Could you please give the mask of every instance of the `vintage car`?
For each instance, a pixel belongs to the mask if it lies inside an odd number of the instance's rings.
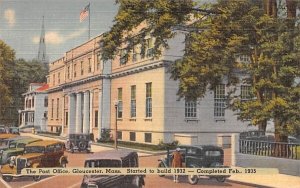
[[[13,157],[15,157],[19,155],[22,155],[24,151],[25,146],[28,144],[35,143],[33,142],[41,141],[42,139],[27,137],[23,138],[18,137],[16,138],[21,138],[10,142],[8,149],[3,151],[0,156],[0,164],[2,165],[8,163],[10,158]]]
[[[19,131],[19,127],[9,127],[8,130],[9,133],[14,134],[20,134]]]
[[[67,151],[73,152],[72,153],[76,151],[80,152],[84,151],[89,153],[90,151],[91,153],[91,147],[92,141],[90,135],[91,134],[69,134],[67,141],[66,146]]]
[[[8,164],[2,166],[1,171],[2,176],[3,180],[7,181],[7,182],[11,181],[15,177],[21,177],[21,170],[24,168],[32,168],[55,167],[65,167],[68,162],[67,158],[64,154],[65,146],[63,142],[51,140],[46,140],[44,141],[39,141],[29,144],[25,146],[24,154],[11,159]],[[41,176],[37,175],[32,177],[35,181],[39,181],[41,178]]]
[[[223,168],[224,158],[224,153],[223,149],[217,146],[207,145],[199,145],[191,146],[183,145],[179,147],[183,157],[183,165],[187,168]],[[171,167],[172,161],[172,155],[173,151],[167,150],[167,157],[159,160],[159,164],[158,167],[161,168]],[[188,176],[189,183],[192,184],[197,184],[200,177],[196,175],[190,175],[192,176]],[[214,178],[218,181],[220,182],[224,182],[229,176],[222,175],[218,176],[210,176],[210,178]]]
[[[10,143],[14,141],[23,139],[27,138],[31,138],[30,137],[18,136],[19,137],[15,137],[6,139],[0,141],[0,155],[5,149],[6,151],[9,147]]]
[[[127,150],[110,150],[112,151],[99,152],[95,153],[85,160],[84,167],[89,168],[108,168],[113,167],[120,168],[124,167],[125,168],[131,168],[138,167],[139,163],[138,162],[138,156],[136,152]],[[82,182],[81,187],[82,188],[120,188],[127,187],[127,188],[131,187],[140,188],[144,186],[145,184],[143,175],[85,175]]]

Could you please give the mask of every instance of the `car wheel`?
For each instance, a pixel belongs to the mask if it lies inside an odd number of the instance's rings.
[[[218,177],[216,177],[216,180],[219,182],[225,182],[226,178],[222,176]]]
[[[41,180],[41,176],[39,175],[35,176],[33,176],[33,180],[36,181],[40,181]]]
[[[67,165],[66,161],[62,161],[60,166],[63,168],[66,168],[67,166]]]
[[[165,168],[165,167],[161,161],[158,165],[158,168]],[[164,177],[166,175],[163,175],[159,174],[159,177]]]
[[[188,178],[188,182],[192,185],[194,185],[198,183],[198,179],[197,175],[189,175]]]
[[[12,176],[2,176],[3,180],[7,182],[11,182],[13,178]]]

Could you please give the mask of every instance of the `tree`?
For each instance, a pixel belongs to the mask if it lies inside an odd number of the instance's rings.
[[[175,63],[171,70],[173,79],[180,81],[178,96],[193,99],[204,96],[207,90],[212,90],[226,78],[228,86],[235,86],[242,81],[254,86],[252,100],[243,102],[237,98],[232,100],[229,93],[228,98],[232,103],[232,108],[239,111],[239,118],[245,120],[251,119],[253,124],[265,129],[267,120],[273,120],[275,125],[276,141],[287,141],[287,135],[294,131],[300,124],[300,89],[296,79],[300,77],[299,63],[300,57],[300,39],[298,22],[299,18],[295,18],[297,1],[293,0],[288,0],[285,6],[282,6],[288,16],[277,16],[278,13],[283,14],[281,8],[279,11],[276,0],[267,0],[263,1],[255,0],[234,0],[230,1],[220,0],[214,4],[209,4],[202,8],[194,8],[198,6],[191,1],[175,1],[170,0],[164,1],[157,0],[147,1],[119,0],[120,8],[118,14],[115,18],[115,23],[110,32],[106,34],[103,41],[104,49],[104,58],[114,58],[122,41],[131,41],[133,36],[128,35],[129,31],[144,21],[148,24],[147,30],[151,31],[153,37],[157,37],[155,47],[157,55],[161,46],[167,47],[167,39],[173,37],[172,28],[178,25],[184,25],[193,15],[195,22],[187,27],[193,28],[186,38],[186,47],[184,57]],[[244,64],[235,60],[238,55],[246,55],[250,58],[250,62]],[[244,80],[239,80],[239,75],[243,71],[250,76]],[[132,48],[131,42],[126,48]],[[138,42],[144,35],[140,35]]]
[[[7,123],[4,119],[6,112],[7,108],[11,105],[12,101],[10,86],[9,82],[12,78],[13,77],[12,73],[9,68],[12,63],[13,65],[13,63],[15,56],[15,52],[7,45],[1,40],[0,41],[0,122],[1,120],[0,125],[2,124],[6,124]]]

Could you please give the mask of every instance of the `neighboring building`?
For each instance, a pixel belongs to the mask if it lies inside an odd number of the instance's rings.
[[[94,133],[95,138],[99,138],[102,128],[110,128],[114,134],[116,121],[118,129],[117,135],[119,140],[151,144],[157,144],[161,142],[170,142],[177,140],[182,144],[216,144],[219,139],[223,140],[228,139],[231,134],[241,132],[248,129],[249,122],[242,122],[237,120],[237,116],[230,110],[226,109],[226,95],[232,89],[226,87],[225,83],[218,86],[215,91],[208,91],[205,97],[196,101],[190,101],[178,100],[177,92],[179,82],[170,79],[169,66],[176,60],[183,56],[186,31],[176,30],[175,38],[169,40],[170,48],[162,51],[162,55],[158,58],[153,56],[154,39],[148,35],[145,39],[145,55],[141,55],[141,44],[136,44],[132,52],[126,52],[125,48],[119,50],[119,55],[111,62],[103,63],[100,59],[100,45],[101,35],[67,52],[64,57],[50,64],[49,85],[48,130],[53,132],[58,131],[63,126],[62,135],[75,132]],[[237,89],[236,94],[247,100],[250,87],[246,85],[242,85]],[[241,73],[241,77],[248,76]]]
[[[65,136],[71,133],[93,133],[95,138],[99,138],[101,133],[101,128],[109,129],[109,122],[110,116],[109,112],[110,98],[110,80],[108,76],[110,73],[110,62],[104,63],[101,61],[100,54],[99,42],[102,36],[100,35],[75,48],[65,53],[64,57],[49,64],[49,69],[48,82],[49,86],[48,95],[49,99],[48,114],[48,131],[55,132],[60,132]]]
[[[33,127],[37,130],[44,131],[46,131],[47,121],[48,99],[47,94],[48,84],[42,83],[31,83],[27,92],[23,94],[24,98],[24,110],[20,110],[20,128]]]

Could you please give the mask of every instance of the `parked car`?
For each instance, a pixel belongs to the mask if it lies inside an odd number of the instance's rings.
[[[95,153],[90,157],[86,159],[84,163],[84,167],[89,168],[95,168],[99,167],[100,168],[115,167],[119,168],[124,167],[126,168],[137,167],[139,166],[137,153],[132,151],[126,150],[114,150],[110,151],[100,152]],[[140,188],[144,186],[145,184],[143,175],[85,175],[82,181],[81,188],[116,188],[131,187]]]
[[[91,145],[92,141],[90,135],[91,134],[69,134],[67,141],[66,146],[67,151],[73,152],[72,153],[76,151],[80,152],[84,151],[89,153],[90,151],[91,153]]]
[[[183,165],[187,168],[223,168],[226,166],[223,166],[224,160],[224,152],[222,148],[217,146],[207,145],[197,145],[191,146],[183,145],[179,147],[182,154],[184,163]],[[168,168],[171,167],[172,161],[172,155],[173,151],[171,151],[167,150],[167,154],[166,158],[162,159],[159,160],[159,164],[158,167]],[[201,176],[195,175],[189,175],[188,178],[190,184],[197,184],[200,177]],[[223,182],[230,176],[226,175],[221,175],[219,176],[208,176],[211,178],[215,178],[218,182]]]
[[[19,137],[15,137],[6,139],[0,141],[0,154],[5,150],[9,148],[10,143],[16,140],[20,140],[22,139],[29,138],[31,137],[17,136]]]
[[[9,148],[1,153],[0,158],[0,163],[1,165],[5,164],[9,162],[10,158],[15,157],[24,153],[25,146],[32,143],[39,141],[42,141],[42,139],[28,137],[26,138],[20,139],[12,141],[9,145]]]
[[[25,168],[32,168],[55,167],[65,167],[68,162],[67,158],[64,154],[65,146],[63,142],[51,140],[47,140],[43,141],[39,141],[29,144],[25,146],[24,154],[11,159],[8,164],[2,166],[1,171],[3,180],[10,182],[15,177],[19,177],[22,169]],[[40,174],[32,177],[35,181],[39,181],[41,178]]]
[[[9,127],[8,130],[9,133],[14,134],[20,134],[19,131],[19,127]]]
[[[3,134],[3,133],[7,133],[7,131],[5,127],[1,126],[0,129],[0,133]]]
[[[297,138],[292,136],[288,136],[288,143],[295,144],[300,144],[300,139]]]

